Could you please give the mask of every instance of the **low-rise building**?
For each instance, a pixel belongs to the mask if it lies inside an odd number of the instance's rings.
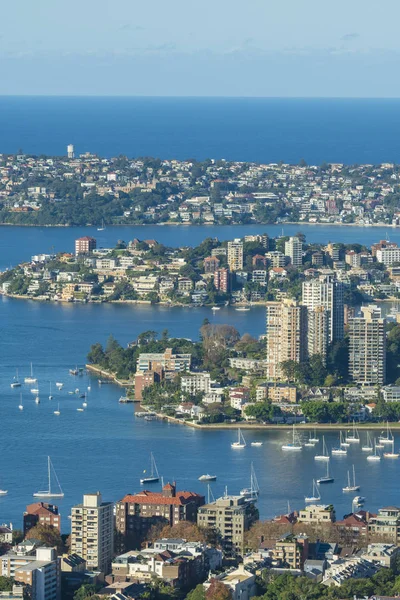
[[[61,530],[61,516],[59,515],[58,506],[47,503],[41,502],[37,502],[27,506],[23,516],[23,526],[24,536],[32,528],[39,524],[53,527],[60,532]]]
[[[384,567],[391,568],[395,566],[400,553],[400,549],[397,545],[393,544],[377,543],[373,543],[368,545],[367,550],[362,553],[361,556],[364,559],[378,564]]]
[[[49,548],[41,547],[36,550],[35,560],[27,562],[25,565],[21,565],[16,568],[14,576],[15,582],[21,583],[28,587],[30,597],[34,600],[60,600],[60,563],[55,548]]]
[[[212,583],[213,579],[216,579],[232,590],[232,600],[249,600],[256,595],[257,590],[256,583],[256,575],[245,568],[243,564],[240,564],[237,568],[228,570],[221,574],[216,576],[212,575],[204,585],[207,590]]]
[[[211,378],[209,373],[190,373],[181,376],[181,392],[193,395],[203,392],[201,393],[207,394],[210,390]]]
[[[304,509],[300,510],[298,520],[307,523],[332,523],[336,521],[335,511],[333,505],[329,505],[311,504]]]
[[[400,508],[392,506],[381,508],[375,517],[371,517],[368,524],[368,529],[370,536],[373,536],[378,539],[383,541],[390,542],[397,545],[400,540]]]

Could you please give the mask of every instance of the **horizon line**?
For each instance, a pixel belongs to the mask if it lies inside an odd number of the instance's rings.
[[[125,99],[219,99],[223,99],[227,100],[231,99],[256,100],[400,100],[400,96],[306,96],[289,96],[269,95],[271,96],[257,95],[171,95],[123,94],[58,94],[54,93],[44,94],[14,94],[0,93],[0,98],[102,98]]]

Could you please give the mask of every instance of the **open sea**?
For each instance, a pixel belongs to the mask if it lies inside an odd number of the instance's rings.
[[[104,343],[111,332],[124,345],[145,329],[169,330],[171,335],[195,338],[205,316],[217,323],[231,323],[242,333],[263,334],[266,319],[262,306],[241,314],[229,306],[214,314],[209,308],[189,309],[124,305],[57,305],[0,298],[0,489],[8,490],[8,495],[0,498],[0,523],[12,521],[15,527],[21,527],[23,509],[33,501],[32,494],[46,485],[46,457],[50,454],[65,495],[60,504],[63,532],[69,532],[69,507],[80,501],[83,493],[100,490],[106,500],[117,501],[123,494],[140,490],[139,479],[144,469],[148,469],[151,450],[165,481],[176,479],[179,488],[207,492],[197,478],[208,471],[218,475],[212,487],[214,495],[222,494],[226,485],[232,494],[249,485],[251,461],[254,465],[261,489],[258,506],[263,519],[286,511],[288,500],[292,508],[303,508],[305,495],[311,492],[312,479],[324,473],[325,466],[314,461],[312,448],[298,454],[284,453],[280,445],[288,439],[289,431],[245,432],[248,445],[242,452],[230,450],[235,431],[199,431],[177,425],[144,421],[134,416],[134,407],[117,403],[122,390],[113,385],[99,386],[95,377],[72,377],[68,371],[71,367],[84,365],[89,346],[96,341]],[[242,160],[296,162],[304,157],[310,164],[331,161],[350,163],[398,161],[400,146],[400,100],[344,100],[80,98],[25,98],[1,97],[0,102],[0,153],[22,150],[29,153],[64,154],[68,143],[74,143],[78,153],[88,151],[107,156],[120,154],[200,159],[208,157]],[[251,226],[223,227],[109,227],[101,233],[89,228],[46,228],[0,227],[0,270],[29,259],[34,253],[73,250],[74,239],[85,233],[97,237],[99,246],[113,246],[118,239],[152,238],[171,246],[199,244],[207,235],[224,239],[265,231],[272,236],[283,232],[280,226]],[[359,447],[351,447],[348,457],[332,457],[331,470],[336,481],[322,490],[322,502],[333,502],[339,517],[351,510],[351,496],[342,493],[348,470],[354,464],[368,510],[400,502],[400,460],[369,464]],[[309,241],[334,241],[372,243],[387,236],[400,243],[400,229],[294,225],[284,227],[285,235],[303,231]],[[41,403],[36,405],[28,384],[17,390],[10,387],[17,368],[21,379],[28,374],[31,361],[38,380]],[[78,412],[82,402],[72,390],[88,391],[88,409]],[[326,432],[327,447],[337,444],[337,433]],[[251,440],[263,440],[262,447],[250,447]],[[65,383],[62,392],[55,390],[55,382]],[[24,411],[18,410],[21,392]],[[400,434],[396,434],[396,449],[400,444]],[[49,401],[50,382],[54,399]],[[61,415],[53,414],[59,405]]]

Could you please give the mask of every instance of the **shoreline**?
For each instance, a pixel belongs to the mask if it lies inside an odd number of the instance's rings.
[[[109,372],[102,369],[96,365],[86,364],[85,367],[87,370],[98,375],[100,375],[105,379],[109,380],[120,387],[128,388],[134,388],[134,382],[129,380],[120,380],[113,374]]]
[[[273,222],[275,223],[254,222],[243,225],[242,223],[221,224],[217,223],[179,223],[175,222],[149,223],[144,223],[120,224],[116,223],[106,224],[107,227],[116,227],[120,228],[135,227],[152,227],[157,226],[161,227],[166,226],[199,227],[209,228],[218,227],[230,227],[257,226],[264,227],[271,226],[275,226],[284,228],[287,225],[292,225],[312,227],[314,226],[337,227],[351,227],[368,228],[373,227],[380,228],[384,227],[387,228],[400,229],[400,225],[381,223],[362,224],[358,223],[340,223],[336,222],[332,223],[318,222],[314,223],[299,221],[286,221],[282,223]],[[61,228],[95,228],[99,225],[93,224],[85,224],[81,225],[71,224],[59,224],[11,223],[0,223],[0,227],[4,227]]]

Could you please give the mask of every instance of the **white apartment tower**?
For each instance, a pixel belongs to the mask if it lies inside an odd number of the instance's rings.
[[[294,267],[298,267],[302,265],[302,253],[303,245],[301,240],[297,237],[290,237],[288,241],[285,242],[285,255],[289,257],[291,263]]]
[[[329,323],[328,322],[329,333],[328,335],[329,343],[342,339],[344,336],[344,290],[343,283],[336,280],[331,276],[324,276],[319,279],[313,279],[302,283],[302,304],[309,309],[314,309],[318,307],[323,307],[327,310]]]
[[[267,359],[267,375],[269,379],[277,379],[282,377],[281,363],[289,360],[297,362],[301,362],[305,359],[307,351],[306,344],[306,308],[293,300],[286,299],[282,302],[266,302],[266,327]]]
[[[67,154],[68,158],[73,159],[74,157],[74,146],[73,144],[69,144],[67,147]]]
[[[381,317],[381,309],[375,305],[370,305],[361,308],[362,313],[362,317],[356,317],[349,320],[349,336],[350,340],[349,353],[349,369],[350,375],[354,382],[363,385],[384,385],[386,377],[386,344],[385,319]]]
[[[83,495],[83,503],[72,507],[71,514],[71,553],[76,553],[87,561],[87,566],[89,570],[99,570],[105,573],[109,571],[113,554],[113,536],[114,528],[113,503],[109,502],[102,502],[102,497],[100,492],[90,494]]]
[[[307,309],[307,348],[309,357],[317,354],[321,355],[324,361],[325,362],[329,340],[329,318],[328,311],[322,306],[318,306],[312,309]]]
[[[229,267],[230,271],[237,271],[243,269],[243,244],[240,239],[236,239],[232,241],[229,241],[227,245],[227,260]]]

